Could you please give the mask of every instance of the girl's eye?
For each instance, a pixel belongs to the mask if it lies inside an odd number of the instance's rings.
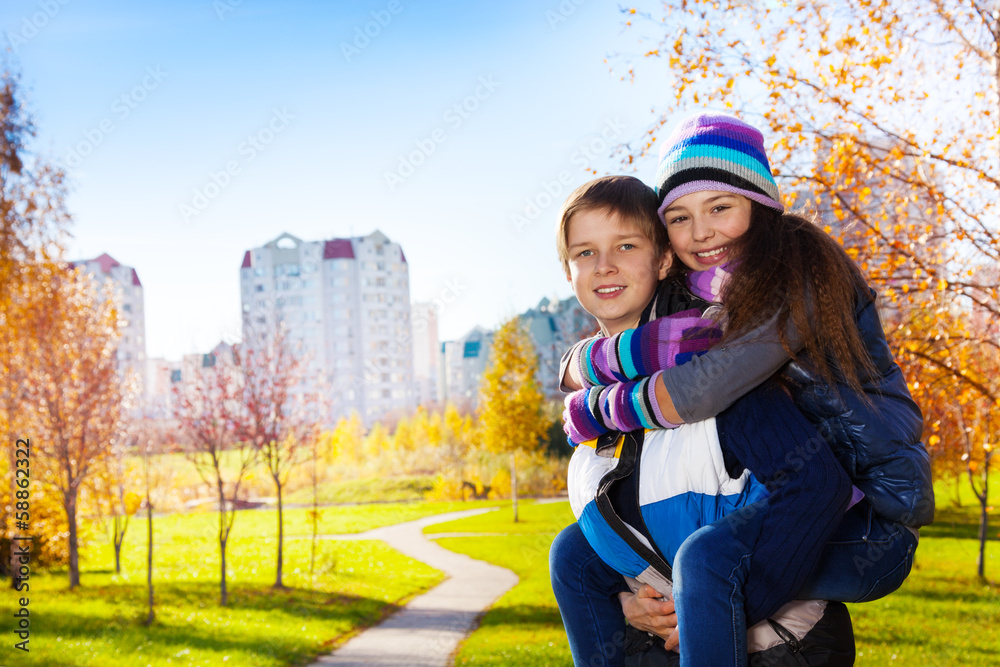
[[[668,224],[673,224],[677,223],[682,222],[686,219],[685,216],[678,216],[670,219]]]
[[[728,205],[719,205],[713,208],[713,212],[721,212],[731,207]]]

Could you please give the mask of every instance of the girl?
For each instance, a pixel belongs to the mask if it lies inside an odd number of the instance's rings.
[[[657,373],[651,393],[633,392],[635,364],[623,364],[619,338],[576,346],[569,376],[591,389],[567,400],[567,430],[578,438],[593,437],[602,429],[632,430],[626,416],[642,408],[602,410],[601,396],[636,402],[655,400],[665,426],[711,418],[779,370],[796,403],[826,438],[863,499],[852,507],[821,555],[812,579],[789,577],[795,561],[810,555],[790,552],[776,559],[767,542],[785,538],[767,530],[780,520],[773,507],[746,508],[692,534],[675,554],[673,592],[682,665],[746,664],[746,626],[761,619],[747,616],[745,607],[766,615],[793,597],[859,602],[878,598],[896,590],[910,570],[919,528],[933,519],[933,496],[928,455],[919,441],[923,420],[888,349],[870,290],[855,265],[834,240],[802,217],[785,214],[763,147],[759,131],[731,116],[702,114],[685,120],[664,144],[656,180],[660,216],[678,260],[671,269],[674,276],[724,266],[721,299],[727,318],[725,338],[703,355],[673,368],[654,368],[656,344],[648,324],[628,333],[628,347],[642,356],[645,373]],[[809,451],[802,451],[798,465],[810,466]]]

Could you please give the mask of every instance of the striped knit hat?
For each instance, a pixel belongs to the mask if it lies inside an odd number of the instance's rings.
[[[658,212],[662,221],[665,209],[682,196],[695,192],[714,190],[736,193],[782,212],[784,208],[764,150],[762,134],[755,128],[732,116],[721,114],[703,113],[684,119],[662,146],[659,165],[655,180],[655,188],[661,202]]]

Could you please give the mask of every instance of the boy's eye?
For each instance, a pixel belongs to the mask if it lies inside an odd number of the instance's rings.
[[[627,244],[622,244],[621,249],[626,250],[630,250],[635,248],[634,244],[626,243]]]
[[[579,252],[577,256],[580,257],[588,257],[592,255],[594,251],[590,250],[584,250],[580,252]]]

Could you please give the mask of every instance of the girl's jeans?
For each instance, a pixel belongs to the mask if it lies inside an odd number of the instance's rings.
[[[742,594],[744,565],[756,532],[755,518],[764,515],[750,506],[692,534],[677,553],[674,565],[674,598],[677,606],[683,665],[746,665],[746,624]],[[618,593],[628,591],[621,576],[600,560],[574,522],[557,536],[550,550],[551,581],[566,630],[575,665],[593,667],[623,664],[624,619]],[[824,551],[817,569],[797,598],[861,602],[882,598],[898,588],[911,570],[917,539],[906,527],[876,517],[864,500],[849,510]],[[733,522],[742,511],[749,516]]]
[[[678,617],[681,663],[684,667],[703,665],[715,667],[747,665],[747,621],[743,601],[743,587],[753,544],[758,533],[753,521],[765,512],[753,512],[753,505],[700,529],[687,538],[678,551],[674,563],[674,599]],[[917,537],[902,525],[879,518],[864,500],[847,512],[833,537],[825,546],[818,566],[796,597],[800,599],[821,599],[845,602],[864,602],[880,598],[898,589],[911,570]],[[748,515],[734,528],[734,522],[742,512]]]

